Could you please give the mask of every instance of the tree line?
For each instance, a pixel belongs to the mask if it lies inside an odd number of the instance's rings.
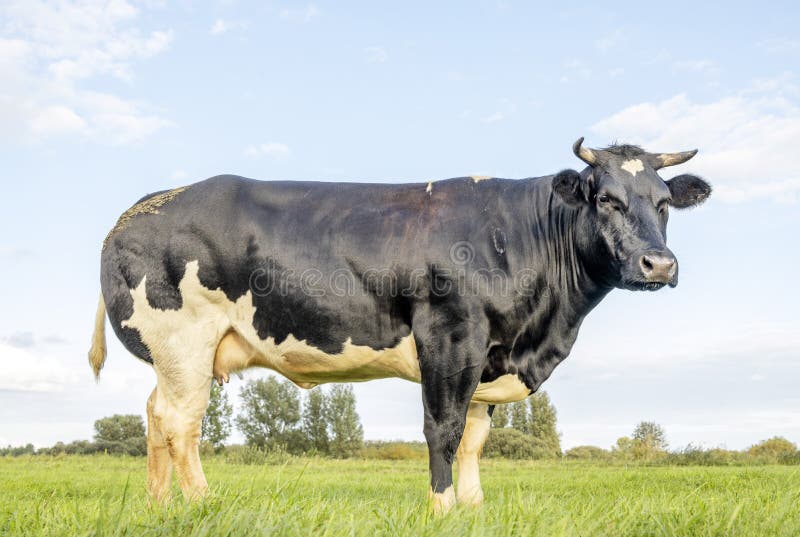
[[[316,455],[343,458],[355,456],[380,459],[423,459],[428,456],[425,442],[376,441],[365,442],[351,385],[336,384],[327,389],[316,387],[303,396],[291,381],[268,378],[248,381],[240,390],[240,411],[236,414],[225,390],[216,384],[212,386],[209,406],[202,423],[201,448],[206,452],[224,453],[230,461],[248,464],[261,464],[294,455]],[[781,437],[770,438],[741,451],[718,448],[706,449],[692,445],[669,451],[665,429],[655,422],[643,421],[635,426],[630,436],[621,437],[608,449],[587,445],[562,451],[557,426],[557,412],[547,393],[541,391],[520,402],[495,406],[489,435],[483,451],[483,456],[519,459],[556,459],[634,462],[649,464],[723,465],[728,464],[773,463],[800,464],[800,455],[795,444]],[[115,415],[96,420],[94,440],[79,440],[68,443],[59,442],[48,448],[35,449],[33,445],[0,448],[0,456],[110,453],[141,456],[146,454],[145,425],[140,415]],[[245,438],[245,446],[227,446],[226,442],[235,426]]]
[[[309,454],[345,458],[358,455],[364,446],[362,425],[356,410],[356,399],[351,385],[335,384],[325,391],[321,386],[310,390],[301,398],[300,391],[291,381],[268,378],[248,381],[240,390],[241,411],[234,417],[233,407],[224,389],[215,383],[211,388],[210,401],[201,426],[201,450],[223,452],[234,425],[243,434],[247,447],[266,452],[283,452],[293,455]],[[53,447],[37,449],[31,444],[25,446],[0,448],[0,455],[16,456],[30,454],[82,454],[103,453],[142,456],[146,454],[146,429],[141,415],[114,415],[96,420],[94,440],[78,440],[68,443],[58,442]]]

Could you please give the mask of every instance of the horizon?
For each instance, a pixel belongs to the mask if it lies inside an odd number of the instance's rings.
[[[715,186],[710,200],[697,210],[671,211],[668,245],[681,262],[681,285],[654,293],[612,292],[586,319],[572,352],[543,386],[557,409],[563,449],[585,444],[607,448],[645,419],[664,426],[671,448],[691,444],[741,449],[776,435],[800,444],[800,398],[795,394],[800,356],[800,291],[791,283],[800,258],[795,234],[800,227],[800,174],[793,160],[800,137],[800,43],[794,26],[800,7],[788,1],[768,10],[752,5],[728,5],[724,27],[715,7],[677,1],[671,10],[583,5],[560,9],[497,2],[409,4],[407,11],[369,4],[220,2],[198,5],[192,3],[13,0],[0,6],[0,152],[7,203],[0,217],[3,309],[0,313],[0,359],[5,373],[0,382],[0,444],[49,446],[57,442],[91,438],[94,420],[113,414],[145,414],[145,401],[156,381],[150,367],[131,356],[108,331],[108,360],[97,384],[86,361],[99,289],[99,247],[120,214],[147,193],[192,183],[224,172],[263,179],[422,183],[457,176],[532,177],[585,167],[572,153],[571,144],[583,135],[589,148],[627,141],[654,152],[701,150],[690,162],[663,171],[665,178],[696,172]],[[420,386],[395,379],[353,384],[366,440],[423,440]],[[243,381],[234,377],[225,389],[234,401]],[[249,370],[244,379],[269,375],[267,370]]]

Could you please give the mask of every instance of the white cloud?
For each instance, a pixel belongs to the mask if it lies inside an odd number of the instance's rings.
[[[630,106],[598,122],[591,127],[592,132],[609,140],[623,140],[637,143],[652,151],[675,151],[699,147],[700,153],[689,164],[693,170],[706,176],[716,187],[715,199],[731,202],[738,202],[759,198],[769,198],[783,202],[796,202],[800,193],[800,174],[796,166],[796,150],[800,136],[800,108],[797,103],[800,92],[789,77],[755,82],[747,89],[711,102],[703,103],[694,102],[684,93],[659,102],[646,102]]]
[[[217,19],[212,26],[210,31],[212,35],[216,35],[221,34],[227,32],[230,28],[230,23],[226,22],[227,21],[221,19]]]
[[[677,71],[685,71],[709,75],[718,73],[719,69],[715,62],[707,59],[693,59],[691,60],[680,60],[673,62],[673,68]]]
[[[371,46],[364,49],[367,63],[385,63],[389,58],[389,56],[385,49],[381,47]]]
[[[269,142],[255,145],[251,145],[245,148],[244,154],[247,156],[257,158],[257,157],[266,156],[276,159],[284,159],[291,155],[290,149],[286,144],[275,142]]]
[[[617,29],[612,32],[606,34],[595,41],[595,48],[604,53],[609,51],[609,50],[626,41],[626,37],[621,29]]]
[[[177,169],[170,174],[170,179],[175,180],[182,180],[187,178],[188,174],[185,170],[181,169]]]
[[[220,35],[228,32],[233,30],[245,28],[247,26],[245,22],[241,21],[232,21],[221,19],[217,19],[211,27],[210,32],[213,35]]]
[[[315,4],[307,4],[304,8],[296,9],[291,9],[287,8],[282,10],[279,15],[281,19],[289,21],[300,22],[308,22],[315,18],[319,17],[323,14]]]
[[[0,390],[47,392],[61,391],[66,387],[79,381],[77,373],[69,368],[61,361],[50,356],[43,356],[40,350],[17,347],[5,342],[0,342],[0,361],[3,365],[3,374],[0,378]]]
[[[37,111],[30,121],[30,128],[32,132],[38,135],[43,135],[59,133],[67,133],[74,132],[79,133],[85,131],[87,125],[86,121],[69,108],[64,106],[48,106]]]
[[[581,61],[573,58],[572,60],[566,61],[563,65],[564,74],[560,78],[560,82],[567,83],[576,80],[588,80],[592,75],[592,69],[587,65]]]
[[[481,121],[488,124],[503,121],[512,116],[516,113],[517,109],[516,103],[508,98],[502,98],[497,101],[495,111],[485,116],[481,117]]]
[[[483,121],[487,123],[491,123],[498,122],[503,120],[507,117],[506,116],[503,112],[499,111],[491,114],[490,115],[483,118]]]
[[[78,135],[103,143],[127,143],[141,139],[171,123],[148,111],[145,104],[88,89],[100,79],[107,76],[124,81],[132,81],[134,64],[159,54],[168,48],[173,38],[172,30],[143,31],[135,25],[140,9],[123,0],[107,2],[98,0],[49,2],[41,0],[8,1],[0,5],[0,17],[6,21],[0,28],[0,77],[3,81],[3,94],[0,98],[0,133],[14,139],[40,140],[55,135]]]

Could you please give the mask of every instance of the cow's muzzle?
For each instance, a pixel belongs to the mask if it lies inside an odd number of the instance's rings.
[[[629,267],[628,274],[625,279],[626,287],[641,290],[657,290],[667,285],[671,287],[677,286],[678,280],[678,262],[671,250],[665,249],[663,250],[649,250],[632,257]]]

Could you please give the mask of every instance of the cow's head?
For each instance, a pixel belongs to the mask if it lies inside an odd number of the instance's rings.
[[[680,209],[698,205],[707,199],[711,192],[711,186],[695,175],[684,174],[665,181],[656,172],[661,168],[686,162],[696,154],[697,150],[677,153],[648,153],[636,146],[617,145],[602,149],[582,148],[582,137],[573,146],[574,153],[590,166],[581,173],[566,169],[553,178],[553,188],[566,203],[584,208],[586,231],[583,236],[590,259],[586,260],[612,284],[618,287],[633,290],[657,290],[667,285],[676,286],[678,279],[678,261],[666,245],[666,230],[669,206]]]

